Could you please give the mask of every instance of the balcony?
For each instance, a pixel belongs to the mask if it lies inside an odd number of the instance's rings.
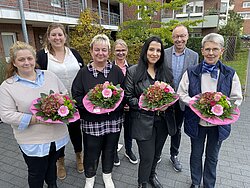
[[[61,4],[56,6],[51,4],[51,1],[47,0],[41,1],[43,0],[24,0],[23,3],[25,17],[27,24],[31,24],[35,26],[42,26],[52,22],[59,22],[65,24],[73,25],[77,24],[78,19],[83,8],[82,4],[75,0],[61,1]],[[2,0],[0,6],[0,18],[2,23],[20,23],[20,15],[18,1],[14,3],[7,0]],[[105,25],[118,26],[120,22],[120,18],[119,14],[114,13],[101,10],[101,24]],[[92,10],[98,13],[98,10],[94,9]]]

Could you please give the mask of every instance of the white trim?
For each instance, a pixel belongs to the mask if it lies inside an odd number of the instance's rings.
[[[243,2],[242,7],[245,8],[250,8],[250,1],[246,1],[248,2]]]

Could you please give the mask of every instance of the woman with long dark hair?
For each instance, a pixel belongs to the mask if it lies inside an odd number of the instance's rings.
[[[131,111],[131,134],[132,138],[136,139],[137,144],[138,144],[140,160],[138,174],[138,187],[147,188],[148,181],[154,188],[159,188],[163,187],[157,177],[156,170],[157,162],[160,158],[164,144],[168,135],[172,135],[176,132],[175,121],[173,114],[173,108],[171,107],[157,111],[146,111],[140,108],[138,104],[139,98],[142,93],[146,89],[156,81],[162,81],[172,85],[172,79],[170,71],[164,64],[164,48],[160,38],[154,36],[147,39],[142,48],[138,64],[128,69],[125,81],[125,95]]]

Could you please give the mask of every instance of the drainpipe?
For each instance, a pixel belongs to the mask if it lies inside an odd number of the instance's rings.
[[[101,22],[102,19],[101,10],[101,5],[100,0],[98,0],[98,7],[99,21],[100,26],[102,24],[102,20]]]
[[[110,12],[110,0],[108,0],[108,24],[111,25]]]
[[[29,43],[27,30],[26,26],[25,15],[24,16],[23,2],[22,0],[18,0],[19,4],[20,14],[22,26],[23,36],[24,34],[24,39],[26,43]]]

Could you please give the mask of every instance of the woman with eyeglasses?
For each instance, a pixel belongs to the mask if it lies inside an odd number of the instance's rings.
[[[180,96],[180,99],[186,104],[184,126],[185,133],[191,138],[191,144],[190,167],[192,184],[190,188],[199,188],[203,177],[203,186],[206,188],[214,188],[216,181],[216,170],[219,152],[223,141],[229,137],[231,125],[217,125],[209,123],[199,118],[188,106],[191,98],[198,94],[208,92],[220,92],[235,101],[235,105],[239,106],[242,101],[242,96],[241,85],[237,74],[234,69],[225,65],[221,62],[220,58],[224,51],[224,37],[215,33],[210,33],[203,38],[201,51],[204,59],[200,64],[189,68],[184,74],[182,78],[177,92]],[[205,149],[205,161],[203,166],[203,155]]]

